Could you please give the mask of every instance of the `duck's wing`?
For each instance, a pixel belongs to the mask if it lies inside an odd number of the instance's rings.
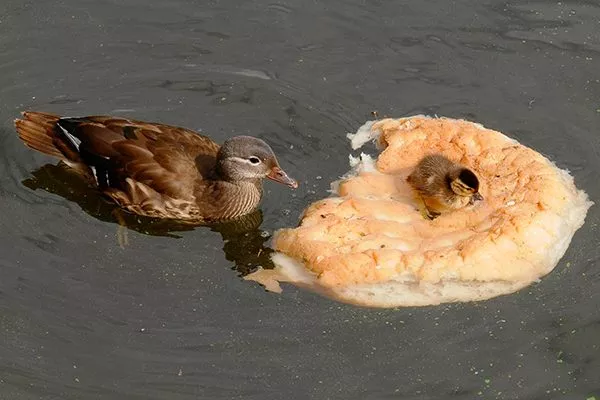
[[[17,128],[23,140],[31,147],[38,142],[51,142],[59,152],[63,154],[65,160],[87,165],[100,188],[130,191],[133,186],[147,187],[159,194],[182,200],[193,200],[194,189],[198,182],[209,177],[214,168],[219,145],[208,138],[188,129],[167,125],[106,116],[93,116],[73,118],[61,118],[49,114],[24,112],[24,120],[17,120]],[[31,131],[33,139],[28,142],[26,138]],[[52,146],[45,143],[45,149]]]
[[[127,178],[145,185],[159,193],[173,198],[192,199],[197,180],[208,178],[214,167],[219,146],[209,138],[187,129],[173,126],[111,117],[95,116],[95,117],[60,119],[57,125],[81,141],[79,152],[88,165],[95,167],[96,178],[99,184],[111,187],[119,185]]]

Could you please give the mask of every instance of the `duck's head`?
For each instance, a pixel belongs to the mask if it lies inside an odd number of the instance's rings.
[[[460,168],[448,175],[450,189],[458,196],[466,197],[470,197],[470,202],[483,200],[483,196],[479,192],[479,181],[474,172],[467,168]]]
[[[289,177],[286,173],[280,166],[274,153],[270,146],[262,140],[251,136],[237,136],[229,139],[223,144],[218,153],[217,158],[217,168],[219,173],[222,178],[233,182],[246,181],[254,181],[267,178],[293,188],[299,187],[297,181]]]

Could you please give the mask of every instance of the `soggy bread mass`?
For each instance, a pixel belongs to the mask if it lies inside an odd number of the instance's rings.
[[[576,230],[581,227],[591,203],[584,192],[575,187],[572,177],[540,154],[500,133],[463,120],[417,116],[398,119],[386,119],[363,126],[356,135],[350,135],[354,149],[374,138],[383,150],[375,162],[363,154],[360,160],[355,159],[352,173],[335,185],[335,196],[315,202],[306,209],[298,228],[280,230],[274,235],[273,246],[279,252],[273,256],[279,281],[288,281],[311,287],[343,301],[368,306],[386,307],[431,305],[447,302],[482,300],[516,291],[550,272],[565,252]],[[428,221],[418,210],[413,192],[405,180],[421,157],[432,153],[439,153],[475,171],[480,179],[480,192],[486,200]]]

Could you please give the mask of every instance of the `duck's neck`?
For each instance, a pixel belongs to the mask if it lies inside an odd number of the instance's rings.
[[[244,181],[236,181],[230,182],[224,181],[223,186],[227,192],[227,195],[221,197],[220,202],[216,207],[221,210],[222,218],[234,218],[249,213],[257,208],[261,200],[263,192],[261,180],[256,180],[250,181],[246,180]]]
[[[263,179],[242,179],[226,172],[228,168],[224,168],[221,162],[217,161],[213,173],[213,178],[218,186],[227,193],[219,199],[220,204],[216,204],[216,208],[221,210],[220,212],[224,218],[231,218],[251,212],[258,207],[263,193]]]

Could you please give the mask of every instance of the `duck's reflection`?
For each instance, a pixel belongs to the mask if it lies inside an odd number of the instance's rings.
[[[86,212],[97,219],[108,222],[123,222],[128,228],[144,234],[158,236],[179,237],[175,232],[192,230],[200,225],[168,220],[162,220],[139,216],[124,212],[116,214],[117,206],[104,199],[98,191],[86,183],[79,175],[69,168],[60,163],[56,165],[48,164],[34,171],[31,178],[25,179],[22,183],[27,187],[33,190],[41,189],[77,203]],[[259,228],[263,220],[262,211],[258,210],[250,214],[230,221],[207,225],[211,230],[220,233],[224,242],[223,249],[226,259],[234,263],[237,271],[242,275],[246,275],[260,266],[267,269],[273,267],[270,257],[272,250],[264,245],[270,236]]]

